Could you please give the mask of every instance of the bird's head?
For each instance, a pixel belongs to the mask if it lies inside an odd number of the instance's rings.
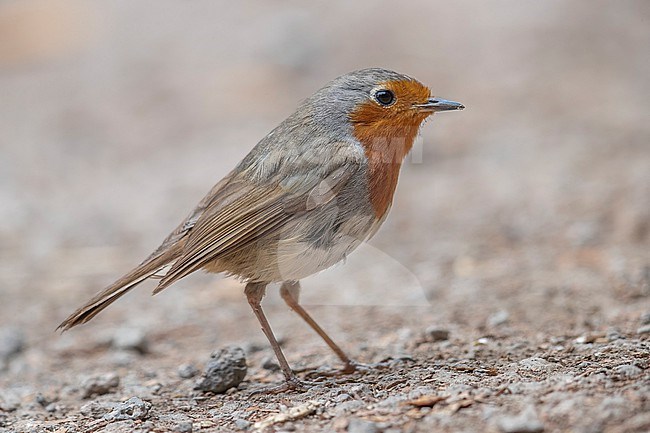
[[[462,104],[432,96],[430,89],[413,78],[393,71],[379,68],[369,68],[348,73],[335,79],[310,98],[307,102],[314,110],[315,117],[331,131],[345,132],[350,133],[365,146],[374,140],[402,140],[409,150],[412,141],[424,120],[435,112],[465,109]]]

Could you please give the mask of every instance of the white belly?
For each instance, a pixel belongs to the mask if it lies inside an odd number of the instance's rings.
[[[278,243],[277,260],[277,270],[279,274],[278,280],[299,280],[321,271],[330,267],[344,259],[351,252],[363,242],[357,238],[349,236],[341,236],[337,241],[328,248],[319,248],[308,242],[296,242],[292,239],[288,240],[283,240]]]

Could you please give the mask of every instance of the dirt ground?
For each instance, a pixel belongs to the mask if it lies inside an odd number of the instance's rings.
[[[353,432],[650,432],[650,56],[650,9],[648,1],[588,1],[406,2],[397,9],[391,2],[132,2],[100,2],[25,0],[0,3],[0,424],[0,432],[215,432],[220,431]],[[334,354],[283,304],[274,287],[263,304],[291,365],[315,385],[306,392],[267,393],[264,388],[283,381],[271,350],[247,304],[241,283],[219,276],[193,275],[151,299],[152,284],[144,284],[86,325],[61,335],[53,330],[80,303],[144,258],[216,181],[306,96],[340,73],[367,66],[383,66],[411,74],[431,86],[436,95],[465,103],[465,112],[440,114],[424,126],[421,139],[403,169],[390,217],[375,238],[339,266],[303,281],[305,306],[350,356],[368,367],[350,375],[333,375],[341,366]],[[195,389],[212,352],[231,346],[244,349],[248,373],[239,386],[219,395]]]

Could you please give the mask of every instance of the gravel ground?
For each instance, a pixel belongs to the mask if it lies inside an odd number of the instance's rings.
[[[650,123],[649,7],[646,1],[588,1],[408,2],[395,9],[393,3],[209,2],[99,2],[25,0],[0,3],[0,400],[0,432],[214,432],[218,431],[411,432],[650,432]],[[291,365],[315,385],[306,392],[268,393],[267,387],[281,383],[282,375],[236,280],[206,275],[193,275],[153,298],[146,283],[85,326],[60,335],[53,328],[83,300],[143,258],[215,183],[267,132],[321,84],[345,71],[378,65],[408,73],[431,85],[439,96],[463,102],[468,110],[437,117],[425,126],[420,142],[403,170],[391,216],[378,235],[343,264],[304,281],[304,304],[344,350],[367,367],[351,375],[335,374],[342,365],[271,289],[264,305]]]

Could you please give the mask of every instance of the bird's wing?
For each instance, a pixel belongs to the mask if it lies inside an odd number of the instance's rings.
[[[150,260],[160,255],[181,243],[194,226],[204,212],[213,204],[214,200],[225,195],[225,191],[228,184],[234,176],[234,172],[230,172],[209,191],[199,203],[185,219],[182,223],[177,226],[175,230],[168,235],[161,244],[145,261]]]
[[[178,280],[199,269],[223,255],[228,255],[276,232],[293,217],[299,214],[312,211],[328,203],[336,197],[359,167],[358,163],[349,161],[334,168],[325,176],[296,175],[278,182],[255,183],[242,176],[232,178],[226,186],[201,214],[188,235],[181,255],[174,263],[153,292],[156,293]]]

